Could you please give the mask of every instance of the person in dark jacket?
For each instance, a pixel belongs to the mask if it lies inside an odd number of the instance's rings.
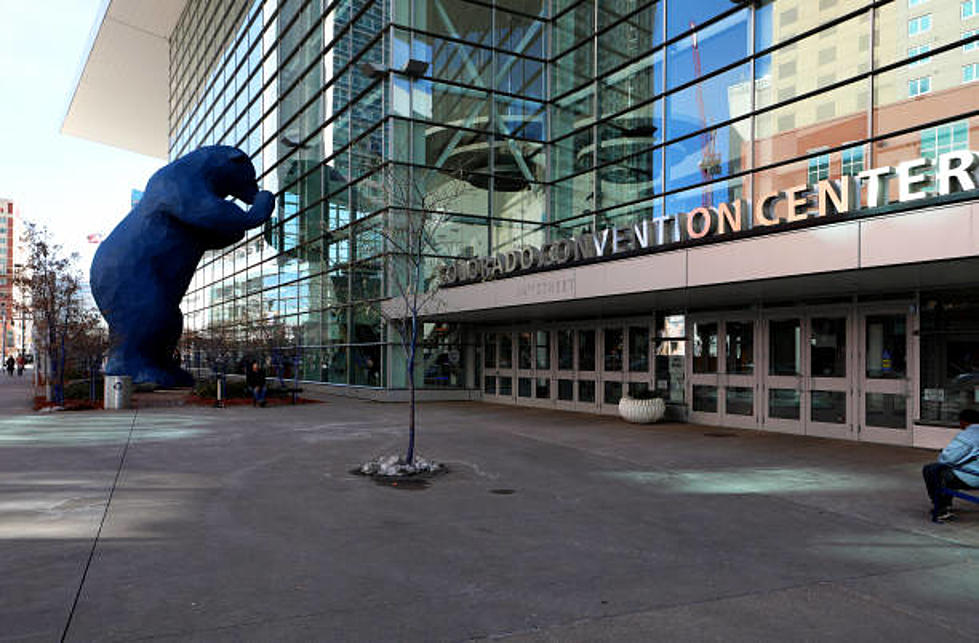
[[[9,356],[5,361],[5,366],[9,376],[13,376],[14,371],[15,363],[13,356]]]
[[[979,488],[979,410],[967,408],[961,411],[958,418],[961,431],[940,453],[937,461],[924,466],[922,471],[928,494],[932,501],[935,511],[935,519],[941,521],[952,517],[952,496],[943,494],[936,499],[939,488],[960,489]]]
[[[247,371],[246,378],[246,383],[253,396],[253,406],[256,405],[263,407],[266,405],[266,372],[257,361],[253,361]]]

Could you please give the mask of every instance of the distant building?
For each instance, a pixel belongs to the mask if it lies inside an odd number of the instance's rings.
[[[19,323],[22,312],[17,308],[15,296],[20,296],[14,287],[15,274],[23,260],[20,249],[18,222],[18,217],[14,202],[10,199],[0,198],[0,327],[0,344],[3,350],[4,357],[18,350],[22,342],[21,326]]]

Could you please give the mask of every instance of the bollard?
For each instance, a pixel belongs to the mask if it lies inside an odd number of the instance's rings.
[[[104,408],[108,410],[120,410],[132,408],[132,379],[130,376],[106,375],[104,379]]]
[[[224,396],[225,380],[223,376],[219,376],[216,381],[216,400],[215,407],[220,408],[224,408]]]

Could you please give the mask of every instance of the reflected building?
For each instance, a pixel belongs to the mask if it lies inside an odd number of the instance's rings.
[[[92,49],[162,54],[158,68],[144,70],[166,96],[162,117],[139,128],[112,116],[113,87],[94,81],[106,57],[90,57],[64,129],[173,159],[207,143],[238,145],[254,159],[262,186],[278,195],[274,218],[238,245],[205,255],[184,303],[185,327],[197,333],[223,329],[249,347],[273,344],[303,380],[351,394],[398,398],[408,381],[394,336],[378,315],[378,305],[394,294],[388,278],[397,258],[385,236],[397,208],[379,182],[391,170],[424,192],[453,187],[426,276],[445,283],[424,327],[424,359],[413,377],[429,395],[614,414],[621,396],[655,390],[667,397],[672,415],[700,422],[851,439],[926,445],[948,442],[948,426],[960,407],[979,403],[979,349],[976,265],[979,243],[971,234],[979,156],[971,156],[979,75],[979,2],[955,0],[761,0],[749,3],[726,0],[340,0],[186,0],[132,25],[157,39],[138,45],[101,31]],[[102,22],[126,15],[133,2],[111,0]]]

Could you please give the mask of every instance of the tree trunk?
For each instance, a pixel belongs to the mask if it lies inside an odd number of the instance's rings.
[[[414,374],[415,352],[414,344],[411,348],[410,356],[408,362],[409,411],[409,440],[406,461],[407,464],[413,464],[415,443],[415,389]]]

